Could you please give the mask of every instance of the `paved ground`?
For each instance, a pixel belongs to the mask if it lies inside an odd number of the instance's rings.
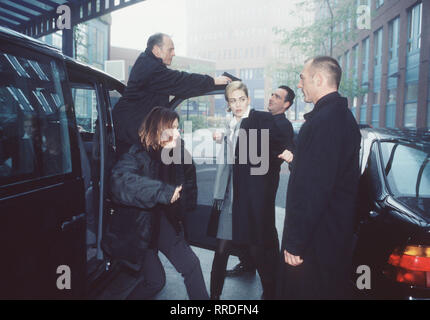
[[[259,300],[262,294],[262,290],[260,280],[258,274],[254,275],[249,274],[239,277],[227,277],[225,283],[222,296],[221,297],[222,300]],[[160,300],[187,300],[188,298],[182,277],[174,268],[167,259],[160,252],[160,257],[166,272],[166,284],[163,290],[157,295],[155,299]],[[215,252],[199,248],[193,247],[194,251],[199,258],[208,291],[209,291],[210,275],[211,267],[214,254]],[[285,212],[283,208],[277,207],[276,214],[276,224],[279,237],[282,237],[282,232]],[[228,268],[230,268],[237,264],[239,260],[237,257],[229,257]]]

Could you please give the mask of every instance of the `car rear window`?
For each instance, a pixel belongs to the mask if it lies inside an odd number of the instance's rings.
[[[383,164],[383,168],[390,190],[395,196],[404,197],[421,197],[430,198],[430,165],[429,161],[430,155],[430,145],[426,144],[409,144],[398,142],[381,142],[381,148]]]

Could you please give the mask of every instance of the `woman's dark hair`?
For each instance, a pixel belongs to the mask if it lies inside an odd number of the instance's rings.
[[[139,128],[138,132],[142,145],[147,149],[159,150],[161,147],[160,142],[163,131],[172,127],[175,120],[179,120],[179,116],[176,112],[164,107],[155,107],[147,116]],[[170,139],[174,139],[171,136]]]

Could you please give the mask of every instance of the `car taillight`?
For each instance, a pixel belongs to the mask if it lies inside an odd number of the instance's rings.
[[[396,249],[390,256],[388,260],[389,264],[395,267],[395,273],[393,278],[398,282],[408,284],[413,286],[430,288],[430,247],[417,245],[412,245],[402,249]]]

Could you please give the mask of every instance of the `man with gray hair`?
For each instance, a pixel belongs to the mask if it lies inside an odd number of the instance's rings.
[[[175,49],[172,39],[168,35],[161,33],[157,33],[148,38],[146,50],[140,54],[131,70],[127,86],[122,96],[114,108],[113,113],[118,151],[121,154],[127,151],[132,144],[139,143],[138,130],[139,126],[147,115],[155,106],[168,107],[169,101],[169,96],[179,96],[185,98],[200,95],[206,92],[213,90],[215,85],[224,85],[232,80],[224,76],[213,78],[211,76],[177,71],[167,68],[171,64],[172,60],[175,55]]]
[[[303,92],[305,102],[315,104],[313,110],[305,115],[306,120],[300,131],[294,155],[287,150],[280,157],[288,162],[292,162],[292,171],[289,179],[281,255],[280,276],[277,295],[279,299],[345,299],[350,298],[349,278],[352,265],[353,234],[356,198],[360,173],[359,166],[360,133],[356,121],[348,107],[347,99],[340,96],[338,92],[342,71],[337,61],[330,57],[320,56],[307,61],[301,74],[298,86]]]

